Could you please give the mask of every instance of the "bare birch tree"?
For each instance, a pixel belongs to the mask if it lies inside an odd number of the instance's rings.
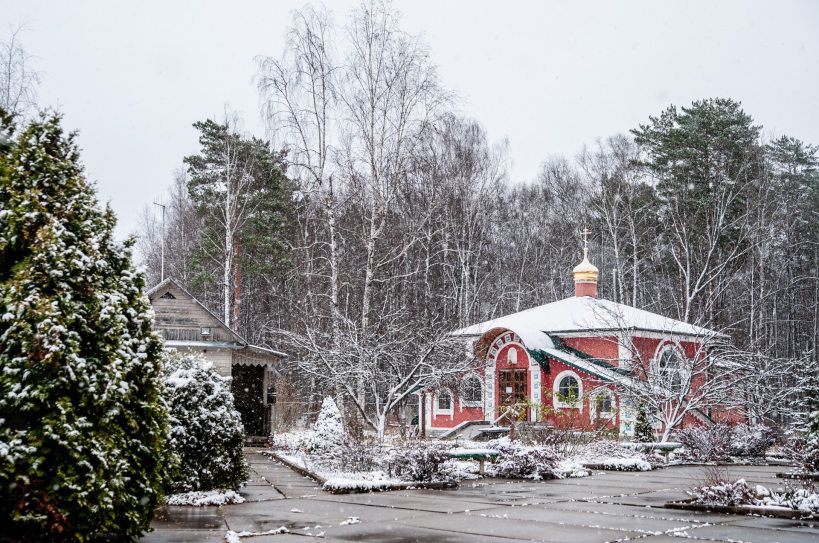
[[[42,80],[43,74],[34,70],[31,65],[32,57],[23,47],[20,41],[20,34],[26,29],[26,25],[21,25],[16,28],[10,25],[11,38],[7,41],[0,41],[0,107],[8,112],[26,116],[37,106],[37,88]]]

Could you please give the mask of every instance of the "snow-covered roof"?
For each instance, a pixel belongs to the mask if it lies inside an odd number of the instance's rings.
[[[551,341],[546,334],[554,334],[584,332],[600,332],[625,330],[658,332],[672,335],[703,338],[722,335],[707,329],[619,303],[588,297],[573,297],[540,306],[457,330],[452,334],[458,336],[479,336],[494,328],[507,328],[517,333],[529,348],[548,349]],[[538,345],[547,342],[545,346]]]

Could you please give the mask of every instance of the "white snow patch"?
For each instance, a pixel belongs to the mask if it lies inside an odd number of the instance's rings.
[[[220,505],[241,504],[246,500],[234,491],[230,490],[226,491],[218,490],[204,492],[200,491],[195,491],[167,496],[165,500],[166,505],[205,506],[212,505],[216,506]]]

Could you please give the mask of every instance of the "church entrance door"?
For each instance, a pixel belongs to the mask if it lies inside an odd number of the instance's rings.
[[[526,401],[527,387],[527,370],[523,369],[519,370],[503,370],[499,371],[498,379],[500,404],[502,406],[512,406]],[[521,420],[527,420],[526,414]]]

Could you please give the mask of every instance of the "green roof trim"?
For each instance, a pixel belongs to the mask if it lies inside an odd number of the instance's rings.
[[[551,371],[548,359],[549,355],[543,351],[538,349],[530,349],[525,347],[527,351],[532,357],[541,367],[549,375]]]
[[[619,367],[605,361],[601,360],[569,346],[560,338],[555,336],[549,336],[557,349],[564,352],[571,354],[588,361],[596,365],[624,376],[632,376],[634,372]]]

